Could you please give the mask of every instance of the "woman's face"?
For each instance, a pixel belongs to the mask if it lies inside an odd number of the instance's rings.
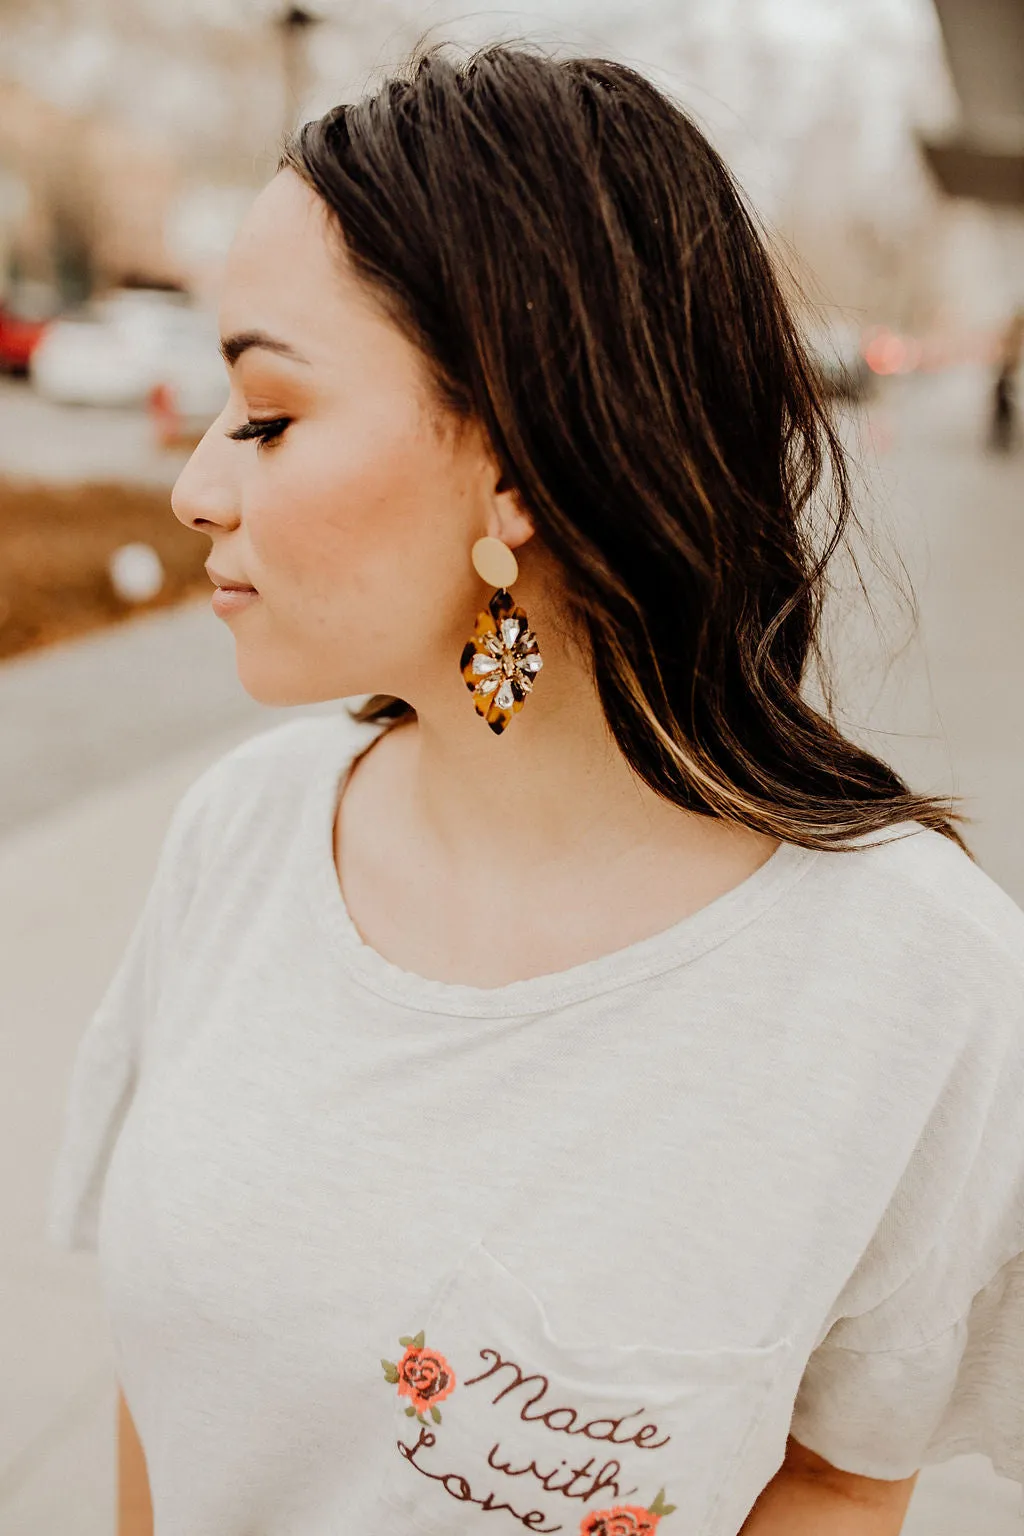
[[[208,567],[217,576],[253,586],[259,596],[226,617],[234,633],[240,679],[252,697],[269,704],[294,704],[375,692],[392,693],[411,702],[444,682],[465,693],[457,662],[465,639],[490,593],[471,565],[471,544],[485,533],[518,544],[530,526],[496,489],[498,474],[478,430],[442,413],[431,393],[425,362],[348,266],[321,202],[296,174],[284,170],[261,192],[236,237],[225,274],[219,326],[230,379],[229,400],[180,475],[171,498],[180,522],[212,538]],[[226,434],[248,422],[269,424],[267,440],[233,440]]]

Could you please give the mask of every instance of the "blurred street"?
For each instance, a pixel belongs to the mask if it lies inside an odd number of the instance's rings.
[[[203,767],[236,741],[288,714],[253,704],[236,681],[230,632],[199,602],[14,661],[0,670],[0,800],[8,820],[0,845],[0,1017],[4,1018],[5,1072],[0,1080],[0,1211],[6,1236],[0,1338],[8,1386],[0,1398],[0,1527],[6,1536],[108,1536],[114,1527],[114,1375],[93,1258],[50,1251],[42,1240],[42,1211],[74,1049],[118,959],[150,878],[163,830],[176,800]],[[967,837],[985,869],[1019,901],[1024,900],[1024,815],[1019,790],[1024,744],[1024,690],[1020,685],[1024,635],[1024,454],[996,460],[983,452],[986,377],[975,369],[893,381],[857,420],[865,477],[858,499],[870,529],[901,552],[918,593],[921,631],[893,662],[883,688],[866,686],[884,655],[907,640],[908,614],[891,614],[884,584],[869,564],[864,571],[888,633],[881,641],[870,622],[836,623],[843,711],[852,729],[921,787],[959,789],[978,821]],[[1024,1529],[1020,1487],[995,1476],[984,1457],[962,1457],[921,1475],[905,1528],[909,1536],[1019,1536]]]
[[[24,381],[0,378],[0,478],[36,478],[44,465],[47,482],[75,484],[81,482],[109,480],[115,471],[118,482],[171,486],[188,452],[162,449],[156,445],[150,419],[138,409],[57,404],[32,391]]]

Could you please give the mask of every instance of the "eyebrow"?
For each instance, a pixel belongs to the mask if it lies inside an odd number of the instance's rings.
[[[220,353],[229,367],[233,367],[242,354],[250,349],[257,348],[270,351],[303,364],[309,365],[309,361],[288,344],[258,329],[237,332],[220,340]]]

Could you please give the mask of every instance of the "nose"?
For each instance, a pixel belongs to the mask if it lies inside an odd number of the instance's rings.
[[[217,528],[229,531],[238,527],[240,520],[237,494],[219,450],[217,419],[211,426],[195,449],[179,475],[171,493],[171,508],[174,515],[184,526],[199,532],[211,532]]]

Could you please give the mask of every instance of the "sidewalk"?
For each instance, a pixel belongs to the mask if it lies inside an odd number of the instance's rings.
[[[96,634],[13,659],[0,668],[0,835],[117,779],[131,779],[187,749],[233,729],[257,732],[298,711],[270,708],[254,702],[240,686],[235,669],[233,635],[213,614],[206,598],[175,609],[158,610]]]
[[[80,1034],[112,974],[150,880],[163,829],[180,794],[205,765],[248,731],[235,731],[229,739],[217,738],[125,782],[114,782],[9,834],[0,845],[0,1016],[4,1021],[5,1061],[0,1083],[0,1195],[4,1248],[0,1268],[0,1357],[5,1363],[0,1396],[0,1528],[6,1536],[112,1536],[114,1529],[114,1375],[93,1255],[62,1253],[47,1246],[41,1229],[47,1186],[58,1141],[72,1060]]]

